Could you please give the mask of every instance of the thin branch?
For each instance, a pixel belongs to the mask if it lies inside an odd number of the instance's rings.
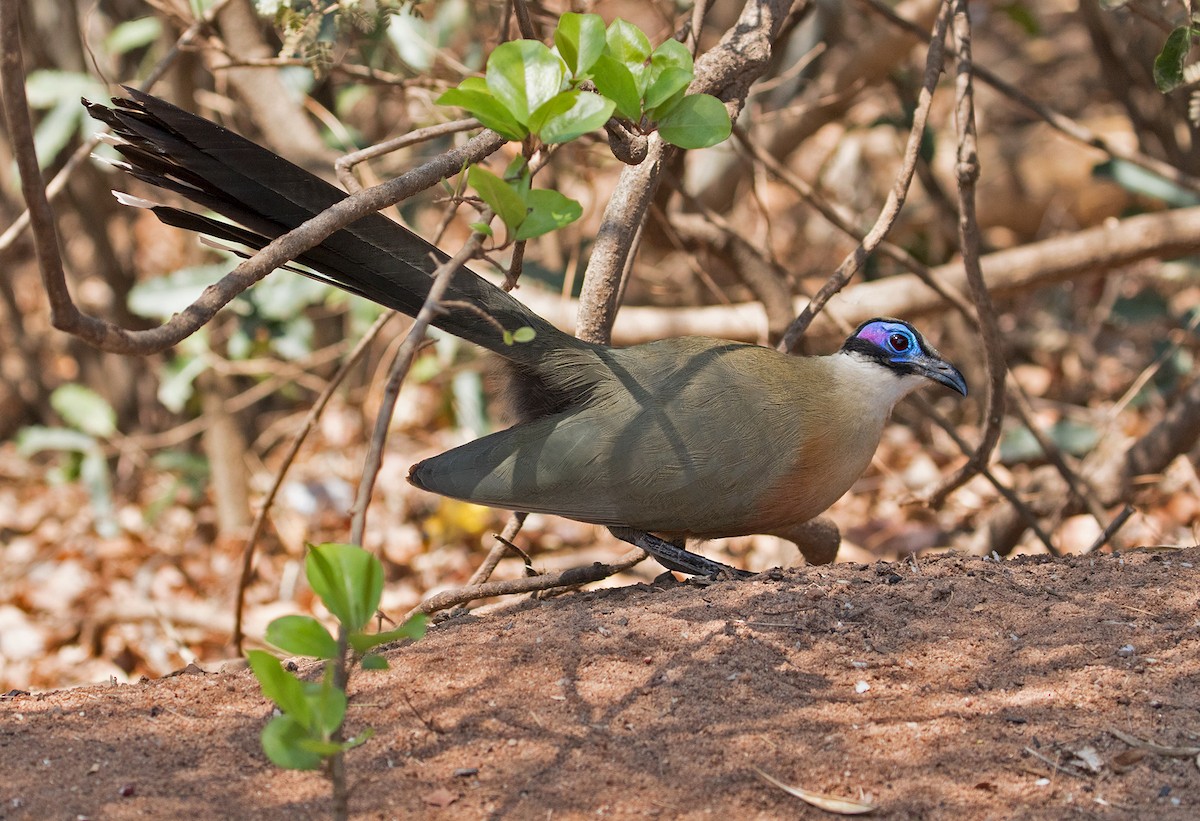
[[[249,585],[256,546],[264,531],[267,518],[283,481],[307,437],[315,427],[325,408],[337,389],[361,359],[389,320],[397,314],[393,310],[381,315],[367,331],[347,357],[309,410],[299,430],[294,437],[259,508],[243,549],[242,566],[235,598],[235,618],[232,641],[238,655],[243,655],[243,624],[246,591]]]
[[[887,236],[895,222],[905,202],[918,159],[929,111],[935,90],[942,71],[945,36],[949,20],[950,2],[945,0],[939,13],[930,39],[923,82],[900,169],[878,218],[856,249],[848,255],[790,326],[778,346],[780,350],[792,352],[798,349],[800,341],[812,321],[830,299],[841,290],[862,267],[870,255]]]
[[[1187,173],[1169,164],[1134,149],[1124,148],[1038,101],[1008,83],[986,67],[975,65],[975,74],[977,78],[1013,101],[1032,112],[1061,133],[1081,143],[1097,149],[1114,158],[1126,161],[1194,192],[1200,192],[1200,178]],[[898,27],[907,30],[918,37],[924,37],[924,32],[916,25],[900,16],[882,0],[858,0],[866,7]],[[947,57],[958,57],[956,50],[951,46]]]
[[[451,279],[457,270],[481,253],[486,234],[475,231],[456,254],[437,268],[433,275],[433,282],[426,298],[397,354],[392,366],[378,413],[353,510],[351,543],[361,545],[365,529],[366,515],[377,476],[382,463],[383,451],[399,391],[427,329],[440,309],[438,304],[449,287]],[[486,223],[492,218],[490,212],[485,212],[482,221]]]
[[[1113,519],[1088,549],[1084,553],[1092,553],[1098,550],[1113,539],[1116,533],[1136,511],[1136,510],[1131,504],[1126,504],[1119,514]]]
[[[466,587],[470,588],[483,584],[488,580],[503,557],[507,554],[509,549],[508,544],[512,542],[523,526],[528,514],[523,512],[512,512],[504,528],[497,538],[488,554],[469,580]]]
[[[980,442],[966,463],[956,473],[942,481],[930,497],[930,505],[940,507],[951,492],[964,484],[987,464],[991,454],[999,440],[1004,416],[1006,367],[1003,342],[994,305],[984,280],[980,260],[980,235],[976,211],[976,186],[980,173],[975,120],[970,18],[965,0],[954,0],[952,34],[957,47],[955,123],[958,133],[956,173],[959,205],[959,233],[963,263],[970,294],[976,308],[984,349],[989,386],[984,405],[985,430]]]
[[[342,185],[348,192],[355,193],[363,189],[352,171],[353,167],[358,164],[418,143],[477,128],[481,125],[474,117],[429,126],[342,156],[335,163],[335,172]]]
[[[844,218],[822,194],[749,138],[741,128],[735,128],[734,133],[742,147],[773,176],[790,188],[833,226],[860,243],[864,241],[865,234]],[[969,304],[959,291],[945,285],[935,273],[905,249],[885,240],[880,242],[876,248],[877,252],[891,259],[914,274],[963,315],[973,321],[974,314]]]

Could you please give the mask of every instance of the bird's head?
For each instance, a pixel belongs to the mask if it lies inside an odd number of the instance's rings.
[[[927,378],[944,385],[966,397],[968,390],[966,382],[960,371],[937,352],[913,326],[904,321],[891,318],[875,318],[862,323],[843,344],[841,352],[854,355],[883,367],[900,377],[915,376]]]

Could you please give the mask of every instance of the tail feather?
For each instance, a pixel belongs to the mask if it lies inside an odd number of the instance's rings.
[[[131,99],[113,98],[113,108],[84,101],[91,115],[111,126],[128,172],[147,183],[173,192],[224,217],[228,222],[160,204],[152,209],[162,222],[258,249],[345,198],[347,194],[266,149],[230,131],[150,95],[127,88]],[[450,257],[428,242],[381,214],[371,214],[337,232],[295,260],[318,273],[316,278],[412,316],[420,310],[432,285],[432,272]],[[452,302],[433,320],[435,325],[533,370],[547,350],[586,345],[544,321],[522,303],[463,266],[453,276],[445,301]],[[526,325],[536,330],[535,343],[506,345],[498,327],[479,315],[480,310],[510,332]],[[475,308],[454,306],[455,301]]]

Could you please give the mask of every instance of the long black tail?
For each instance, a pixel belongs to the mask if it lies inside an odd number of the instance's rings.
[[[131,99],[113,98],[113,107],[83,101],[91,116],[109,125],[119,140],[115,146],[127,162],[122,168],[149,184],[175,192],[233,222],[221,220],[160,204],[151,209],[164,223],[258,249],[348,196],[342,191],[253,142],[151,95],[127,88]],[[431,273],[449,257],[427,241],[380,214],[371,214],[340,230],[295,260],[318,273],[314,277],[413,317],[423,305],[432,283]],[[549,349],[585,344],[557,329],[507,293],[462,266],[454,275],[445,299],[449,303],[433,324],[536,372],[538,359]],[[534,343],[506,345],[499,328],[478,314],[485,313],[510,332],[527,325],[537,332]]]

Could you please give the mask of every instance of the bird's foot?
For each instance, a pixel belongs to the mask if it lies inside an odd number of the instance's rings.
[[[634,545],[646,551],[665,567],[672,570],[690,575],[714,578],[747,578],[755,574],[703,557],[681,547],[644,531],[620,527],[609,527],[610,532],[619,539]]]

